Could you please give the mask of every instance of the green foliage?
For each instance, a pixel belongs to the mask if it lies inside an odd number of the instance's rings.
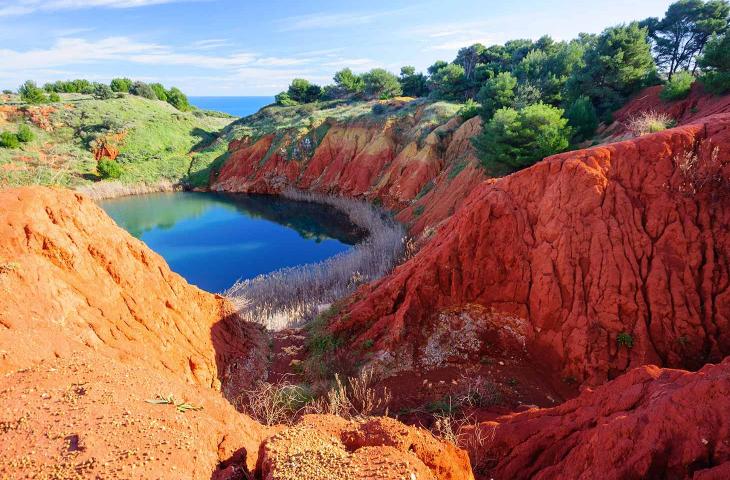
[[[26,124],[23,124],[18,127],[17,138],[21,143],[27,143],[33,140],[35,136],[30,127]]]
[[[119,92],[124,93],[129,93],[132,86],[132,80],[128,78],[113,78],[110,84],[112,91],[119,93]]]
[[[94,91],[94,98],[101,100],[106,100],[114,98],[115,94],[109,86],[104,84],[96,84]]]
[[[679,100],[685,98],[689,95],[692,85],[695,79],[693,75],[686,71],[681,71],[675,73],[666,83],[660,94],[660,98],[665,101]]]
[[[286,106],[295,106],[300,103],[296,101],[289,96],[288,92],[281,92],[275,96],[275,101],[277,105],[288,107]]]
[[[464,121],[468,120],[480,114],[481,109],[481,105],[475,101],[471,99],[467,99],[467,101],[462,105],[457,113]]]
[[[701,80],[705,87],[710,91],[717,94],[722,94],[730,91],[730,34],[726,34],[721,37],[715,37],[710,40],[707,45],[703,57],[698,61],[703,73]]]
[[[456,101],[464,99],[466,90],[468,85],[465,73],[465,69],[460,65],[451,63],[441,68],[432,75],[430,79],[431,88],[434,93],[435,97],[440,99]]]
[[[143,82],[139,81],[135,81],[130,87],[129,92],[134,95],[153,100],[157,99],[156,95],[152,88],[147,84]]]
[[[452,180],[458,176],[466,167],[467,166],[467,162],[462,160],[452,166],[448,174],[448,180]]]
[[[578,40],[555,43],[548,37],[543,37],[542,41],[543,49],[531,49],[515,68],[515,74],[521,84],[529,84],[540,91],[539,97],[547,103],[558,105],[563,101],[565,86],[571,74],[577,69],[583,67],[583,56],[585,52],[585,44]]]
[[[388,99],[402,94],[402,89],[398,77],[384,69],[376,68],[362,75],[365,86],[365,93],[371,98]]]
[[[575,99],[582,95],[588,96],[599,112],[599,116],[619,108],[629,96],[644,87],[656,70],[646,35],[646,30],[639,27],[638,23],[632,23],[626,26],[619,26],[606,29],[586,51],[584,58],[584,66],[576,71],[570,79],[568,86],[571,98]]]
[[[158,83],[153,83],[149,85],[158,100],[163,101],[168,101],[168,97],[167,92],[165,88],[162,84]]]
[[[187,97],[181,90],[176,87],[172,87],[169,91],[166,92],[167,102],[178,110],[184,112],[190,111],[192,108]]]
[[[29,80],[19,87],[18,92],[20,95],[22,101],[31,104],[35,104],[46,103],[48,100],[43,90],[38,87],[35,82]]]
[[[485,122],[491,119],[496,111],[501,108],[512,106],[514,100],[517,83],[517,78],[508,72],[503,72],[486,82],[477,95],[477,100],[482,106],[481,116]]]
[[[403,93],[403,95],[411,97],[422,97],[428,95],[428,79],[423,73],[416,73],[414,66],[405,66],[401,68],[399,80]]]
[[[51,92],[48,97],[48,101],[52,103],[57,103],[61,101],[60,95],[58,93],[54,92]]]
[[[20,142],[16,134],[11,132],[5,131],[0,134],[0,147],[12,149],[19,148]]]
[[[526,107],[520,111],[510,108],[503,108],[497,111],[492,118],[485,126],[482,133],[472,140],[483,166],[492,175],[506,174],[529,166],[543,158],[568,149],[571,131],[561,109],[544,104],[539,103]]]
[[[661,70],[665,71],[671,80],[675,73],[682,70],[694,71],[696,59],[703,51],[707,43],[713,35],[724,33],[728,28],[728,16],[730,12],[730,7],[726,0],[680,0],[670,5],[663,19],[653,18],[646,19],[642,23],[648,30],[649,35],[654,43],[654,51],[657,65]]]
[[[633,348],[634,342],[633,338],[629,333],[623,332],[622,332],[617,335],[616,341],[619,346],[624,346],[629,349]]]
[[[57,81],[53,83],[48,83],[44,85],[44,90],[48,92],[63,93],[74,93],[89,94],[93,93],[96,85],[89,81],[84,79],[75,79],[77,80],[63,81]]]
[[[565,116],[568,120],[568,124],[572,127],[574,134],[574,141],[579,142],[583,141],[592,137],[596,130],[599,124],[598,116],[595,108],[587,96],[581,96],[575,100],[565,112]]]
[[[103,159],[98,162],[97,169],[99,176],[103,179],[118,179],[123,175],[123,170],[120,164],[113,160],[107,159]]]
[[[352,94],[358,94],[363,92],[365,88],[365,82],[361,75],[356,75],[348,68],[338,71],[333,78],[335,85],[347,93]]]
[[[290,100],[299,103],[310,103],[319,100],[322,90],[320,86],[311,83],[305,79],[296,78],[292,81],[286,93],[288,97],[282,97],[281,94],[277,96],[277,103],[279,98],[280,98],[284,101]]]

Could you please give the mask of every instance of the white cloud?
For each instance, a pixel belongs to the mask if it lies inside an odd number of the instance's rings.
[[[289,31],[348,27],[371,24],[379,19],[396,15],[412,10],[412,7],[375,12],[356,12],[334,13],[326,13],[322,12],[285,18],[277,21],[279,27],[279,31]]]
[[[100,7],[109,8],[130,8],[139,7],[192,0],[13,0],[9,1],[5,0],[0,0],[0,16],[24,15],[38,11],[52,11]]]

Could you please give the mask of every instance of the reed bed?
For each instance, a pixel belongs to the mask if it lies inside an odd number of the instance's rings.
[[[153,183],[146,183],[126,184],[116,181],[104,182],[100,182],[76,188],[78,192],[86,195],[94,200],[101,200],[126,196],[160,192],[164,192],[183,191],[183,186],[178,183],[165,180]]]
[[[299,201],[313,202],[330,205],[346,213],[353,223],[368,232],[367,238],[351,249],[321,262],[287,268],[246,280],[240,280],[224,293],[235,304],[243,321],[257,322],[274,331],[300,326],[313,318],[330,304],[350,294],[360,285],[377,279],[388,273],[403,256],[405,247],[405,232],[403,227],[366,202],[345,198],[292,190],[282,192],[284,197]]]

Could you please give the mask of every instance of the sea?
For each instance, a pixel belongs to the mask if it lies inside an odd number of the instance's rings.
[[[261,108],[274,102],[274,96],[194,96],[188,98],[191,104],[201,109],[208,110],[212,110],[227,113],[239,117],[247,116],[255,113]]]

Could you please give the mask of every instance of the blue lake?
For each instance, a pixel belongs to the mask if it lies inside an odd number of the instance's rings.
[[[240,278],[250,278],[282,268],[320,261],[348,249],[362,239],[362,232],[350,223],[346,215],[330,207],[308,202],[298,202],[271,196],[181,192],[123,197],[100,202],[100,206],[122,227],[165,258],[172,269],[186,278],[188,282],[210,292],[220,292],[230,287]]]
[[[200,97],[189,97],[190,103],[196,107],[206,110],[211,110],[223,112],[239,117],[247,116],[255,113],[261,108],[274,102],[274,97],[262,96],[224,96],[220,97],[210,96],[202,96]]]

